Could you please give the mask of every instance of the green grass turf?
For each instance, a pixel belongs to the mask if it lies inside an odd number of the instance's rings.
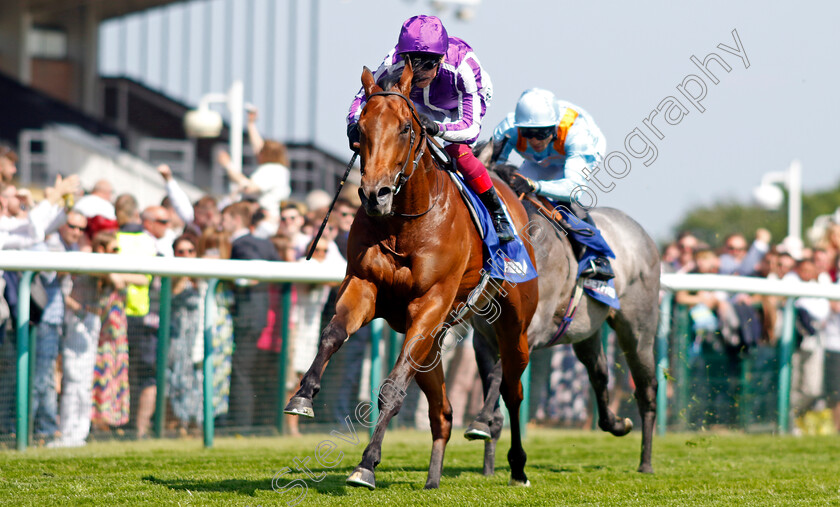
[[[637,430],[622,439],[599,432],[530,429],[525,444],[531,488],[508,487],[509,470],[505,459],[509,443],[507,431],[499,446],[496,476],[481,476],[482,443],[464,441],[460,431],[454,434],[448,449],[440,490],[424,491],[430,446],[429,433],[397,430],[386,435],[382,464],[378,467],[376,491],[346,487],[344,481],[360,459],[367,435],[360,433],[361,443],[354,445],[326,435],[308,435],[301,438],[218,438],[214,449],[204,450],[200,440],[93,443],[82,449],[31,449],[24,452],[0,451],[0,504],[16,505],[284,505],[293,498],[290,492],[280,494],[272,489],[272,476],[285,467],[294,467],[294,457],[313,456],[310,462],[314,474],[325,470],[315,463],[314,452],[319,442],[331,438],[345,454],[340,464],[319,483],[294,470],[277,481],[282,486],[294,479],[305,479],[309,489],[299,505],[473,505],[759,505],[840,505],[840,437],[784,437],[765,435],[674,434],[654,439],[654,475],[637,474],[640,438]]]

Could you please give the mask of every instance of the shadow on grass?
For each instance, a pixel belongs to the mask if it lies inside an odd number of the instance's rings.
[[[254,496],[257,490],[272,490],[270,478],[261,480],[240,480],[236,479],[218,480],[168,479],[159,478],[152,475],[142,477],[142,480],[174,490],[196,492],[228,492],[241,495]]]
[[[317,482],[300,474],[293,475],[289,474],[276,483],[277,491],[272,486],[272,479],[250,480],[229,479],[223,480],[168,479],[159,478],[152,475],[144,476],[141,480],[173,490],[194,492],[229,493],[253,497],[260,491],[283,493],[282,488],[293,481],[299,483],[303,481],[309,489],[314,489],[317,493],[332,496],[344,496],[348,487],[345,482],[347,476],[343,474],[335,474],[327,475],[322,481]],[[387,488],[390,483],[384,483],[380,486]]]
[[[610,469],[608,466],[596,464],[585,464],[564,466],[554,464],[530,463],[525,466],[526,474],[529,469],[539,470],[548,472],[565,473],[595,472]],[[457,477],[463,474],[468,473],[479,475],[483,475],[483,467],[448,467],[444,465],[442,477]],[[495,470],[496,474],[502,473],[509,474],[510,468],[507,463],[497,463]],[[429,468],[420,466],[414,466],[412,467],[402,467],[398,469],[408,472],[427,472]]]
[[[345,482],[350,470],[346,472],[329,474],[322,480],[318,482],[302,474],[288,474],[278,479],[272,489],[272,478],[253,480],[235,479],[213,480],[187,479],[165,479],[150,475],[143,477],[144,481],[178,491],[221,493],[228,493],[254,497],[258,491],[276,491],[283,495],[282,487],[290,485],[294,481],[298,483],[305,482],[308,489],[312,489],[320,495],[335,497],[346,496],[350,487]],[[392,486],[405,485],[418,490],[423,488],[425,481],[406,478],[385,479],[401,472],[428,472],[428,467],[418,466],[378,470],[376,488],[386,490]],[[600,465],[587,465],[567,466],[535,464],[527,467],[548,472],[567,473],[595,472],[607,468]],[[482,468],[477,466],[465,467],[443,467],[443,477],[455,478],[466,474],[482,476]],[[496,466],[496,475],[502,474],[506,476],[511,470],[506,466]]]
[[[345,482],[351,470],[345,472],[329,474],[321,481],[316,481],[302,474],[290,473],[277,479],[274,485],[277,489],[272,488],[272,478],[253,480],[236,479],[210,480],[170,478],[162,478],[151,475],[142,477],[143,481],[177,491],[227,493],[253,497],[259,491],[277,491],[282,494],[282,487],[290,485],[293,481],[306,483],[308,489],[314,490],[317,494],[336,497],[345,496],[350,488]],[[425,477],[421,480],[393,477],[401,472],[428,472],[427,467],[403,467],[391,469],[378,470],[377,476],[376,489],[386,490],[392,486],[406,485],[415,489],[422,489],[425,483]],[[455,478],[465,474],[483,475],[481,467],[444,467],[443,477]]]

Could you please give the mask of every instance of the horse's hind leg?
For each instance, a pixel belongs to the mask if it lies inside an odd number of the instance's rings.
[[[657,390],[656,367],[654,349],[654,341],[658,319],[658,308],[654,303],[652,311],[636,312],[636,316],[629,320],[626,314],[626,309],[618,313],[611,324],[616,331],[619,344],[624,352],[635,384],[635,394],[642,422],[642,447],[640,463],[638,471],[644,473],[654,473],[651,462],[652,444],[656,414],[656,396]]]
[[[322,375],[332,355],[337,352],[348,337],[372,319],[374,310],[375,292],[372,285],[358,279],[351,279],[342,289],[336,304],[336,313],[322,333],[317,353],[309,369],[302,378],[299,389],[285,407],[284,412],[293,415],[301,415],[314,418],[313,398],[319,392]]]
[[[478,415],[470,424],[465,433],[465,438],[472,440],[490,440],[492,436],[492,426],[494,422],[494,414],[499,408],[498,402],[499,398],[502,372],[501,363],[498,358],[498,351],[491,346],[482,335],[476,332],[473,342],[479,373],[482,383],[484,398],[484,404]]]
[[[470,424],[465,433],[465,438],[472,440],[485,440],[483,475],[493,476],[495,468],[495,455],[496,445],[501,434],[504,419],[499,406],[499,402],[502,373],[501,362],[498,358],[498,352],[489,345],[483,335],[476,333],[473,339],[473,344],[484,394],[484,404],[480,412]]]
[[[508,460],[511,470],[510,485],[531,486],[524,471],[527,456],[522,445],[521,436],[520,406],[523,399],[521,376],[528,364],[529,356],[529,350],[526,333],[523,329],[518,337],[513,336],[506,340],[500,338],[501,359],[503,375],[501,386],[501,392],[510,414],[511,447],[508,454]]]
[[[415,378],[426,396],[429,404],[429,417],[433,441],[428,476],[424,489],[435,489],[439,487],[442,472],[445,449],[451,435],[452,421],[452,408],[446,395],[442,365],[438,362],[435,368],[429,372],[418,372]]]
[[[594,335],[580,342],[573,344],[574,351],[579,360],[584,364],[587,369],[590,381],[594,391],[599,414],[599,427],[603,430],[611,433],[616,436],[624,436],[632,430],[632,422],[628,419],[619,419],[609,408],[608,375],[607,359],[601,341],[601,333],[600,329]]]

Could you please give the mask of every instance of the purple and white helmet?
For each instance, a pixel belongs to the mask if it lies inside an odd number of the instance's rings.
[[[448,47],[448,34],[440,19],[434,16],[419,15],[410,18],[404,22],[401,29],[396,50],[398,54],[410,52],[421,52],[439,55],[444,55]]]

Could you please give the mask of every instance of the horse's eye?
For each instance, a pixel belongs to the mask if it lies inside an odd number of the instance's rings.
[[[407,122],[404,126],[401,132],[401,134],[407,134],[411,129],[411,123],[409,122]]]

